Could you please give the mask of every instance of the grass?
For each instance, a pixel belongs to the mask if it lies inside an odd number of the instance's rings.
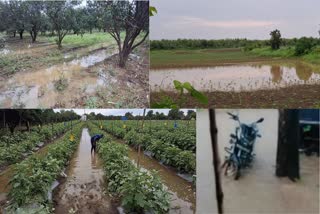
[[[194,50],[182,49],[179,50],[157,50],[151,51],[150,59],[151,63],[151,68],[163,68],[184,67],[207,66],[211,66],[224,64],[229,63],[238,63],[252,61],[260,61],[265,59],[259,56],[254,56],[251,54],[244,52],[240,49],[196,49]]]
[[[62,45],[71,46],[89,46],[94,45],[100,43],[112,42],[114,40],[108,33],[100,32],[95,32],[91,34],[89,33],[85,33],[82,38],[79,34],[78,36],[75,34],[70,34],[66,35],[62,42]],[[51,37],[47,37],[41,36],[39,39],[39,41],[46,41],[54,43],[57,37],[55,36]]]

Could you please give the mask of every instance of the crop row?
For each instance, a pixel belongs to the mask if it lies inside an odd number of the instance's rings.
[[[33,149],[35,150],[43,146],[45,142],[54,139],[67,131],[71,127],[66,125],[63,123],[57,123],[52,125],[46,125],[42,127],[38,127],[32,128],[31,132],[15,132],[14,134],[8,133],[3,134],[0,138],[0,166],[13,164],[18,162],[27,156],[33,153]]]
[[[102,161],[107,181],[108,191],[114,195],[121,198],[122,205],[127,213],[141,213],[145,212],[156,213],[167,213],[170,206],[170,196],[165,187],[162,183],[159,177],[155,171],[148,171],[137,168],[129,158],[128,155],[128,146],[126,145],[113,142],[105,136],[98,144],[98,153]],[[90,132],[95,133],[102,132],[96,125],[90,124]]]
[[[15,210],[19,207],[27,207],[36,204],[48,204],[48,192],[50,189],[52,184],[57,178],[67,164],[71,156],[76,149],[82,128],[82,124],[77,124],[72,131],[68,131],[64,136],[48,146],[46,154],[37,154],[29,157],[20,163],[17,164],[14,169],[14,174],[10,182],[11,190],[10,188],[9,197],[11,200],[10,210]],[[74,136],[74,140],[69,139],[71,134]]]
[[[195,128],[194,123],[187,125],[188,122],[184,121],[180,121],[176,122],[179,124],[175,129],[172,121],[170,121],[171,125],[169,127],[167,120],[166,122],[160,121],[145,121],[142,131],[141,127],[142,127],[141,121],[111,121],[103,122],[99,121],[98,123],[109,132],[116,136],[120,138],[124,138],[127,133],[133,130],[140,133],[149,134],[152,138],[161,140],[174,147],[178,147],[182,150],[187,150],[191,151],[195,153],[196,149],[196,139]]]
[[[141,150],[149,151],[153,157],[165,164],[174,167],[180,171],[184,173],[195,174],[196,166],[196,157],[194,152],[195,150],[195,138],[190,141],[184,140],[187,135],[185,135],[181,132],[170,132],[163,130],[159,132],[152,133],[148,132],[144,132],[140,130],[136,129],[132,129],[129,131],[125,128],[117,126],[110,127],[110,126],[101,127],[116,137],[121,138],[125,140],[127,144],[134,146],[136,148],[140,145]],[[190,144],[192,145],[192,151],[188,150]],[[181,146],[188,141],[192,142],[184,145],[185,147]],[[96,121],[95,124],[99,124]],[[181,139],[178,138],[181,137]]]

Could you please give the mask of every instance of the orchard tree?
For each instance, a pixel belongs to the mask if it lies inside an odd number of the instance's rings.
[[[277,29],[275,30],[271,32],[270,31],[271,40],[270,38],[271,48],[274,50],[276,50],[280,48],[281,42],[281,34],[279,30]]]
[[[53,29],[57,34],[57,37],[56,42],[59,48],[62,48],[62,41],[67,34],[71,31],[74,26],[74,20],[75,12],[73,6],[74,6],[79,3],[78,2],[60,1],[46,1],[45,4],[45,9],[46,13],[49,18],[52,25]]]
[[[130,53],[137,47],[145,41],[149,34],[149,1],[112,1],[107,3],[107,10],[105,14],[104,20],[106,21],[106,29],[109,34],[116,40],[118,46],[119,52],[119,67],[125,67],[127,61]],[[140,39],[139,35],[143,34],[144,33]]]
[[[35,42],[39,31],[44,27],[46,23],[47,23],[46,18],[42,12],[43,10],[43,2],[39,1],[27,1],[23,4],[25,4],[25,8],[24,15],[26,23],[26,28],[30,33],[32,40],[32,42]]]

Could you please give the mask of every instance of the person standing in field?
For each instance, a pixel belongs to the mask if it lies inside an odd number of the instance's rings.
[[[96,151],[96,144],[103,136],[103,134],[99,135],[101,134],[98,134],[91,137],[91,147],[92,145],[91,150],[91,154],[93,150],[95,153]]]

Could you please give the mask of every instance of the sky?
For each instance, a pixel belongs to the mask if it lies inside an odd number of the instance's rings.
[[[320,28],[320,0],[151,0],[150,5],[156,7],[159,13],[150,18],[150,40],[186,38],[197,39],[214,39],[237,38],[260,39],[270,39],[269,32],[277,28],[280,30],[284,38],[291,38],[305,36],[319,37],[318,32]]]
[[[84,113],[89,114],[92,112],[93,112],[96,114],[100,113],[107,116],[111,115],[116,116],[122,116],[127,112],[131,112],[134,116],[139,115],[143,116],[143,109],[54,109],[55,113],[56,112],[63,110],[72,110],[79,115],[83,115]],[[154,114],[156,112],[162,113],[161,112],[167,115],[169,111],[169,109],[146,109],[146,114],[149,110],[153,110]],[[189,109],[179,109],[182,111],[186,114],[188,110]],[[192,109],[192,110],[196,111],[193,109]]]

